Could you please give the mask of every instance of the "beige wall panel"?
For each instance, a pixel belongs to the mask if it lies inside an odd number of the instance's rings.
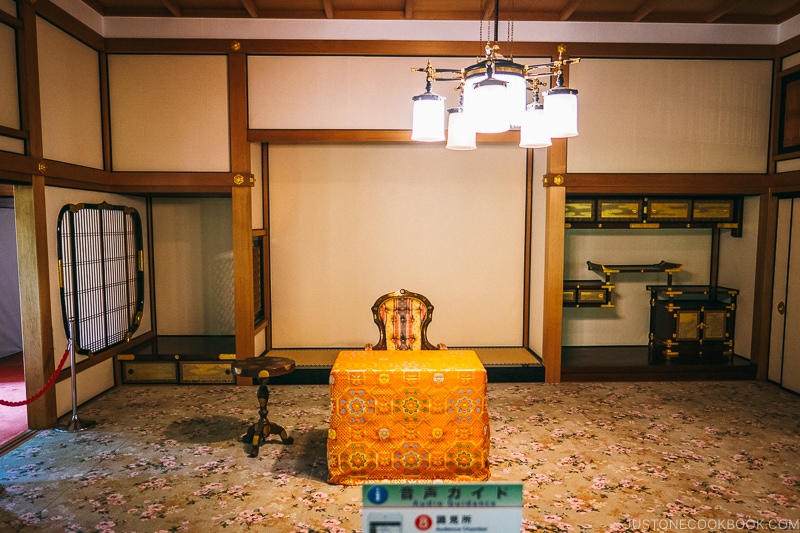
[[[450,152],[440,145],[275,145],[270,146],[270,219],[273,347],[278,348],[307,347],[357,347],[379,339],[369,308],[380,295],[403,288],[426,295],[437,309],[428,333],[430,341],[455,346],[521,346],[522,323],[525,151],[513,146],[482,146],[474,152]]]
[[[25,148],[24,141],[8,137],[0,136],[0,150],[5,151],[21,154],[24,154]]]
[[[729,231],[721,230],[720,247],[719,285],[737,289],[740,291],[737,299],[734,346],[736,355],[740,355],[747,358],[751,358],[751,346],[754,305],[755,281],[759,211],[759,205],[760,201],[758,196],[745,197],[744,204],[742,238],[732,237]]]
[[[249,56],[248,61],[248,77],[249,123],[252,129],[411,129],[411,97],[424,92],[425,74],[412,73],[409,67],[424,66],[424,61],[416,58],[378,58],[335,56],[316,57]],[[287,77],[276,73],[291,73],[291,86]]]
[[[579,136],[569,140],[568,172],[701,172],[764,173],[767,164],[772,68],[770,61],[616,60],[588,59],[570,67],[570,87],[579,90]]]
[[[565,280],[604,280],[603,276],[588,270],[587,261],[604,264],[654,264],[663,260],[682,264],[682,270],[674,275],[673,284],[707,284],[709,280],[711,235],[709,230],[589,230],[567,229],[565,236]],[[666,284],[668,275],[657,273],[623,273],[612,276],[612,297],[613,308],[563,308],[563,346],[628,345],[648,345],[649,326],[650,294],[646,289],[647,284]]]
[[[781,71],[786,70],[796,66],[800,63],[800,51],[799,53],[795,53],[785,57],[781,61]]]
[[[153,203],[153,229],[157,319],[158,334],[163,335],[234,335],[232,223],[231,203],[229,198],[154,198]]]
[[[77,404],[80,405],[101,393],[115,386],[113,359],[108,359],[77,374],[76,381],[76,396]],[[71,379],[60,381],[55,385],[57,417],[72,412],[72,398]],[[64,351],[58,355],[57,365]],[[69,367],[69,359],[64,366]],[[96,422],[105,422],[94,420]]]
[[[410,72],[412,67],[425,67],[428,58],[408,57],[357,57],[335,56],[284,57],[272,56],[249,56],[248,61],[249,128],[257,129],[412,129],[412,97],[425,92],[425,73]],[[446,98],[446,108],[456,107],[459,102],[456,83],[442,81],[434,84],[433,91]],[[474,63],[474,58],[451,58],[433,58],[433,66],[437,68],[461,68]],[[542,58],[514,58],[521,63],[539,63]],[[279,74],[291,72],[291,85],[287,77]]]
[[[793,159],[789,160],[776,161],[775,168],[776,173],[781,173],[795,171],[800,170],[800,159]]]
[[[262,329],[254,335],[254,355],[259,356],[266,353],[266,330]]]
[[[4,11],[9,14],[15,17],[17,16],[16,4],[14,0],[0,0],[0,10]]]
[[[109,60],[109,76],[113,169],[119,171],[207,171],[226,172],[230,170],[227,60],[225,56],[129,55],[110,55]]]
[[[19,93],[18,89],[15,32],[11,27],[0,23],[0,125],[16,129],[20,128],[19,103]]]
[[[259,143],[251,143],[251,172],[255,179],[255,183],[251,190],[252,226],[253,229],[264,229],[263,191],[265,178],[262,166],[262,145]]]
[[[547,149],[535,149],[534,154],[532,215],[531,231],[532,233],[530,294],[529,341],[528,348],[541,356],[543,349],[544,321],[543,323],[544,295],[545,234],[546,210],[546,188],[542,186],[542,177],[547,171]]]
[[[104,202],[114,205],[123,205],[136,209],[141,219],[145,258],[144,265],[148,264],[146,243],[148,239],[146,222],[147,214],[146,202],[140,197],[132,197],[108,193],[69,189],[54,187],[46,187],[46,206],[48,225],[48,251],[51,274],[51,300],[53,323],[53,338],[55,353],[58,358],[62,355],[67,342],[67,337],[63,323],[62,310],[62,301],[60,293],[58,275],[57,225],[59,212],[64,205],[81,203],[92,204],[98,204]],[[134,336],[138,336],[150,330],[150,316],[149,285],[147,272],[145,272],[145,285],[144,290],[145,298],[143,314],[140,326]],[[78,361],[86,357],[78,355]]]
[[[45,158],[96,168],[103,168],[103,152],[100,101],[99,57],[97,52],[42,19],[37,17],[38,48],[41,106],[43,154]]]

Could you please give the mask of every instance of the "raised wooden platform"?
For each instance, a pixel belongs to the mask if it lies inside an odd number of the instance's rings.
[[[179,383],[192,384],[235,383],[231,364],[235,361],[235,338],[231,336],[159,336],[135,346],[116,357],[122,383]],[[476,348],[466,347],[475,350],[487,370],[487,376],[490,382],[542,382],[544,378],[544,368],[538,358],[525,348],[517,347],[487,347]],[[350,348],[313,349],[280,349],[268,351],[267,356],[288,358],[295,361],[295,371],[290,374],[271,378],[270,382],[276,384],[328,384],[331,370],[338,354],[342,350],[361,349]]]
[[[488,382],[544,382],[544,368],[539,359],[528,350],[521,347],[452,347],[452,349],[470,349],[475,351],[487,371]],[[340,350],[354,348],[344,348],[340,349],[282,349],[270,350],[267,355],[279,357],[286,357],[296,361],[296,369],[294,373],[276,379],[274,383],[317,384],[328,384],[330,372]]]
[[[580,346],[580,347],[562,347],[562,381],[567,382],[647,381],[690,381],[713,380],[751,380],[756,378],[756,366],[748,359],[735,355],[731,361],[726,357],[700,359],[695,357],[651,358],[647,346]]]
[[[647,346],[583,346],[562,348],[562,382],[644,381],[755,380],[756,367],[747,359],[736,355],[731,362],[725,357],[700,359],[693,357],[678,357],[668,360],[649,357]],[[236,360],[234,336],[160,336],[152,340],[133,347],[129,352],[117,356],[122,383],[163,383],[210,384],[235,383],[231,365]],[[452,347],[452,349],[474,349],[486,369],[489,382],[544,382],[545,369],[538,357],[523,347]],[[267,355],[275,357],[285,357],[295,361],[296,368],[293,373],[270,379],[273,384],[328,384],[330,372],[340,350],[354,348],[331,348],[327,349],[282,349],[270,350]]]

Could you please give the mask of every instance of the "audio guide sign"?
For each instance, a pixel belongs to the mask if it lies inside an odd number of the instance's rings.
[[[367,484],[362,486],[362,533],[439,533],[443,532],[472,533],[520,533],[522,517],[522,483],[397,484],[387,483],[383,484]]]

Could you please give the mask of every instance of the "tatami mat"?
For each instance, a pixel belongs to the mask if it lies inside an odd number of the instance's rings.
[[[475,351],[481,361],[485,366],[502,365],[514,365],[541,366],[541,362],[525,348],[519,347],[481,347],[479,348],[452,348],[456,349],[470,349]],[[269,351],[267,355],[275,357],[286,357],[294,360],[297,368],[312,367],[332,367],[335,361],[340,349],[275,349]]]

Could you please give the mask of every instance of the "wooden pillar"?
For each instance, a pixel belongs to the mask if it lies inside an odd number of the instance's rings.
[[[251,209],[251,196],[249,187],[233,187],[232,194],[233,256],[233,273],[234,279],[236,354],[238,360],[255,356],[254,337],[254,300]]]
[[[523,318],[522,347],[530,348],[530,312],[531,294],[532,250],[532,228],[533,206],[533,176],[534,156],[533,149],[526,149],[526,177],[525,210],[524,254],[523,297],[523,305],[522,314]]]
[[[15,214],[20,291],[23,348],[26,388],[26,397],[30,397],[41,391],[55,370],[50,291],[47,225],[46,218],[44,177],[34,175],[31,186],[20,185],[14,186]],[[54,426],[57,419],[55,390],[51,388],[40,398],[28,406],[28,426],[32,429],[46,429]]]
[[[234,299],[235,303],[235,342],[237,359],[246,359],[255,355],[254,334],[254,297],[251,188],[253,184],[250,161],[250,146],[247,140],[247,111],[246,56],[241,50],[241,43],[234,41],[231,45],[231,51],[228,55],[230,147],[231,151],[231,167],[234,174],[231,192],[232,212]],[[251,379],[238,379],[243,383],[252,383]]]
[[[760,195],[756,262],[754,301],[753,328],[751,343],[751,362],[757,365],[756,378],[763,381],[767,380],[771,320],[773,307],[772,303],[774,276],[777,223],[778,199],[769,191]]]
[[[32,176],[31,185],[14,185],[15,216],[20,287],[21,314],[26,391],[26,397],[31,397],[40,391],[51,377],[55,369],[50,292],[50,277],[44,179],[42,175]],[[35,7],[33,2],[20,2],[21,31],[17,32],[18,57],[19,61],[21,124],[23,130],[28,131],[27,156],[39,161],[40,172],[44,172],[47,166],[42,159],[43,155],[38,64],[38,54]],[[55,390],[51,388],[48,392],[27,407],[28,427],[32,429],[46,429],[54,426],[57,420],[57,414]]]
[[[563,300],[564,245],[565,227],[564,215],[566,190],[562,173],[566,173],[566,139],[553,139],[553,144],[548,150],[548,173],[543,184],[546,188],[545,253],[544,270],[543,349],[542,357],[545,368],[545,383],[559,383],[561,379]]]

